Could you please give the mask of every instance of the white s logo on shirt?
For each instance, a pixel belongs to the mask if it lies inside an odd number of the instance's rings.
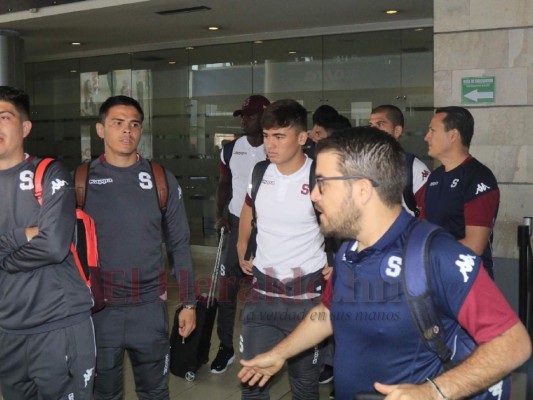
[[[139,175],[139,179],[140,183],[139,184],[142,189],[146,189],[147,190],[152,189],[153,185],[152,180],[152,178],[150,174],[146,172],[140,172]]]
[[[31,170],[25,170],[21,172],[19,176],[20,184],[19,186],[21,190],[31,190],[35,187],[34,186],[33,182],[34,174]]]

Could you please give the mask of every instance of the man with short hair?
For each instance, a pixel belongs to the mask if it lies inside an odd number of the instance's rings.
[[[445,346],[453,350],[450,362],[451,368],[445,369],[436,353],[426,347],[413,319],[402,284],[403,266],[403,249],[412,226],[418,222],[401,207],[401,197],[405,182],[405,165],[403,152],[396,140],[384,132],[372,127],[359,127],[346,134],[335,135],[317,143],[316,184],[311,196],[321,214],[320,219],[322,233],[349,238],[338,251],[332,277],[328,282],[321,304],[312,309],[293,332],[271,350],[251,360],[240,360],[244,367],[238,374],[242,382],[262,386],[288,361],[333,333],[337,345],[334,362],[336,399],[352,400],[356,394],[378,391],[390,399],[510,399],[510,373],[526,361],[531,353],[531,344],[527,331],[482,266],[481,259],[446,232],[441,230],[429,243],[427,277],[418,277],[427,281],[438,318],[442,321]]]
[[[95,220],[106,303],[106,307],[94,315],[97,349],[97,372],[94,395],[96,400],[122,400],[124,389],[124,354],[127,350],[131,364],[138,398],[145,400],[169,400],[168,379],[169,351],[166,276],[161,240],[164,235],[171,266],[179,283],[180,299],[185,304],[179,315],[179,334],[185,338],[195,329],[196,320],[192,262],[189,245],[189,231],[181,188],[172,172],[164,170],[168,187],[167,210],[160,209],[156,183],[149,162],[136,152],[141,138],[144,113],[139,103],[131,97],[121,95],[108,98],[101,106],[96,129],[98,136],[104,140],[104,154],[92,161],[89,167],[86,191],[85,210]]]
[[[216,226],[219,230],[222,226],[229,233],[220,268],[220,285],[217,322],[217,333],[220,340],[219,350],[211,366],[211,372],[217,374],[224,373],[235,358],[233,342],[233,338],[238,292],[242,280],[247,279],[240,268],[237,252],[237,241],[239,229],[239,218],[245,198],[250,172],[257,162],[264,160],[266,156],[263,144],[263,134],[261,124],[261,118],[264,110],[270,103],[266,97],[259,95],[252,95],[245,100],[241,108],[233,113],[233,117],[241,117],[242,136],[232,142],[225,144],[221,152],[220,175],[216,201]],[[224,217],[226,206],[228,210],[228,218]]]
[[[23,144],[31,129],[29,96],[23,91],[7,86],[0,86],[0,349],[0,391],[6,400],[65,399],[91,399],[95,370],[95,341],[90,311],[93,304],[90,291],[79,272],[70,249],[76,224],[75,194],[70,173],[60,162],[53,162],[47,168],[42,178],[42,205],[36,197],[34,183],[36,168],[41,159],[25,154]]]
[[[240,265],[244,273],[253,277],[252,289],[246,301],[241,319],[242,323],[240,342],[242,358],[249,359],[271,347],[290,333],[309,309],[319,303],[323,285],[322,270],[326,264],[326,255],[324,251],[324,242],[310,197],[310,169],[313,161],[303,153],[302,146],[307,138],[306,120],[307,113],[304,107],[294,100],[280,100],[269,105],[264,112],[261,122],[263,129],[264,145],[270,161],[260,182],[255,200],[252,193],[253,178],[248,188],[248,193],[240,215],[239,237],[237,246]],[[289,361],[289,378],[294,399],[318,399],[319,351],[318,346]],[[254,259],[244,259],[252,228],[253,206],[255,210],[257,233],[257,251]],[[243,385],[242,394],[243,399],[269,399],[268,388],[262,391]]]
[[[406,186],[403,193],[402,205],[411,215],[418,216],[423,205],[423,187],[429,176],[430,172],[426,165],[417,157],[413,153],[405,152],[406,172]],[[372,109],[369,121],[369,125],[386,132],[399,141],[403,133],[404,127],[404,117],[402,111],[397,107],[393,105],[381,105]]]
[[[315,143],[320,140],[330,136],[335,132],[340,131],[344,129],[351,128],[351,124],[349,119],[342,115],[339,114],[328,117],[323,117],[317,120],[313,126],[312,135],[312,139]]]
[[[474,132],[474,119],[469,111],[462,107],[453,106],[436,109],[435,114],[430,123],[425,139],[428,144],[428,154],[443,164],[432,172],[424,188],[424,205],[422,209],[421,217],[448,230],[454,237],[483,259],[483,264],[490,276],[494,276],[493,268],[492,249],[493,230],[499,206],[500,194],[496,179],[491,170],[476,159],[470,154],[469,149]]]

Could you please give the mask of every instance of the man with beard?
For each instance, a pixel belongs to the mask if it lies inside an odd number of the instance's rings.
[[[333,277],[328,282],[321,304],[311,310],[293,333],[269,351],[251,360],[240,362],[244,367],[239,374],[240,381],[262,386],[282,367],[285,361],[333,334],[337,345],[334,362],[336,399],[352,400],[356,394],[378,391],[387,399],[510,399],[510,372],[526,361],[531,352],[531,344],[527,332],[483,267],[481,259],[446,232],[439,232],[430,243],[428,251],[428,283],[437,314],[443,325],[446,347],[454,349],[451,368],[445,370],[438,356],[426,347],[414,324],[402,285],[402,252],[410,229],[417,221],[400,206],[405,183],[405,162],[401,147],[393,137],[375,128],[361,127],[340,135],[335,135],[317,143],[316,185],[311,196],[321,214],[322,233],[352,238],[344,243],[337,254]],[[459,359],[458,354],[468,353],[474,349],[466,359]],[[469,260],[468,269],[460,260]]]
[[[236,312],[236,304],[241,281],[245,276],[242,272],[239,265],[236,246],[238,238],[239,216],[243,205],[250,172],[257,162],[264,160],[266,156],[263,144],[263,137],[262,128],[260,123],[263,111],[270,103],[268,99],[260,95],[252,95],[245,100],[241,108],[233,113],[234,118],[240,116],[241,120],[242,136],[234,141],[226,144],[221,152],[220,175],[216,203],[216,229],[224,228],[229,235],[223,256],[220,270],[221,286],[217,320],[217,333],[220,340],[220,344],[218,353],[211,365],[211,372],[217,374],[224,373],[228,367],[235,359],[233,343],[234,324]],[[228,219],[225,215],[226,207],[228,208]]]

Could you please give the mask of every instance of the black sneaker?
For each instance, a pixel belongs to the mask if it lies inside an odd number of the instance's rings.
[[[218,374],[222,374],[227,370],[228,366],[232,364],[235,360],[235,356],[233,348],[229,348],[221,345],[218,352],[216,357],[211,365],[211,373]]]
[[[332,381],[334,377],[333,374],[333,367],[329,365],[324,365],[323,369],[319,376],[319,384],[324,384],[328,383]]]
[[[335,399],[335,391],[334,389],[330,392],[329,397],[329,399],[333,399],[331,400]]]

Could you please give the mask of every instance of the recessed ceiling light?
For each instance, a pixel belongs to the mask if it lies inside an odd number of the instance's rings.
[[[423,28],[418,28],[414,29],[414,31],[419,32],[419,31],[423,31],[425,29]]]
[[[77,70],[73,70],[75,69],[69,71],[72,73],[77,73]]]
[[[81,44],[81,42],[71,42],[71,45],[76,46],[80,46]]]
[[[264,42],[261,40],[257,40],[253,42],[256,44],[261,44]]]
[[[188,47],[186,47],[186,50],[192,50],[195,48],[191,46]]]
[[[172,65],[176,64],[176,61],[169,61],[168,64]]]
[[[211,26],[207,28],[209,29],[207,30],[216,31],[220,29],[218,26]]]
[[[297,54],[297,52],[295,51],[288,51],[288,54]]]
[[[391,10],[386,10],[385,13],[389,15],[397,14],[399,11],[400,10],[389,9]]]

